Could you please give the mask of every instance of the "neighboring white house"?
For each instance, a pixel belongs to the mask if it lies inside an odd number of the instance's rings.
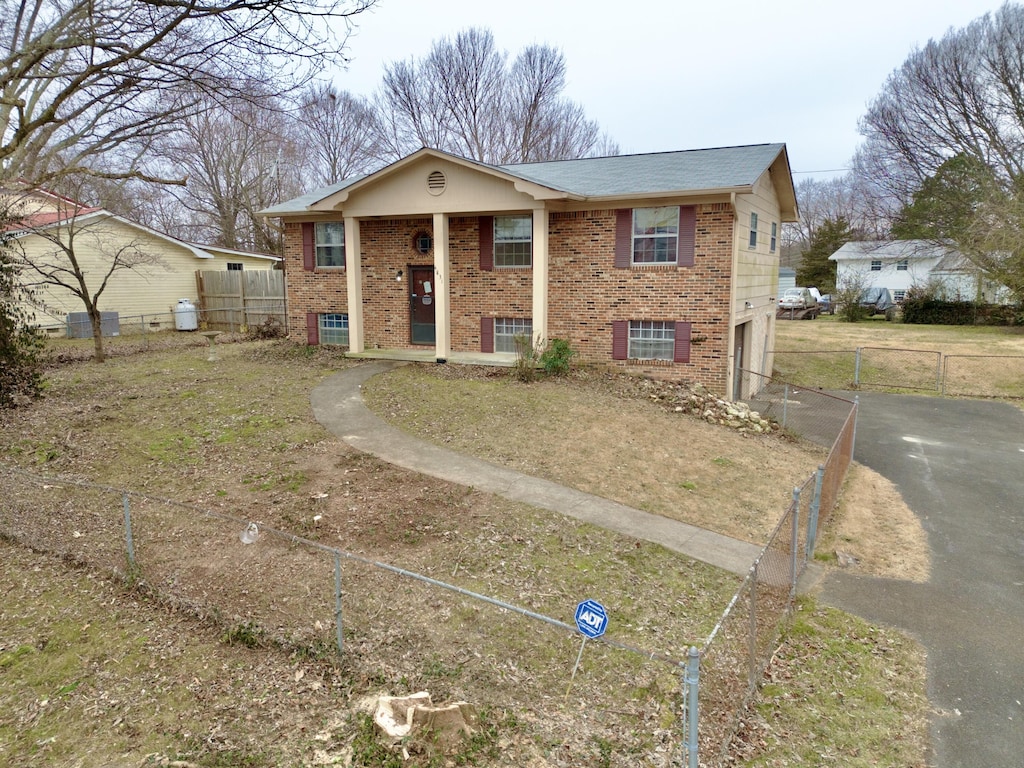
[[[930,286],[936,291],[938,298],[950,300],[979,301],[989,303],[1004,303],[1009,300],[1009,292],[1004,286],[985,277],[982,271],[951,246],[923,240],[898,240],[894,241],[852,241],[847,243],[828,258],[837,264],[837,285],[842,285],[852,279],[865,280],[865,287],[884,287],[889,289],[896,301],[901,301],[910,288]]]
[[[47,266],[51,272],[70,267],[61,245],[73,240],[75,255],[86,278],[90,292],[94,294],[109,271],[113,259],[120,259],[124,266],[111,273],[99,301],[101,312],[118,312],[122,320],[154,315],[152,326],[174,325],[171,313],[179,299],[198,300],[196,274],[197,270],[272,270],[281,259],[274,256],[187,243],[102,209],[86,207],[53,193],[35,192],[19,200],[19,220],[6,228],[16,244],[15,259]],[[33,300],[27,308],[41,327],[59,327],[65,324],[68,314],[84,312],[83,301],[65,288],[45,284],[45,277],[25,266],[19,278],[34,290]]]

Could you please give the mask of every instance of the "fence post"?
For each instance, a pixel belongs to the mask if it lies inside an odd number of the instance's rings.
[[[699,754],[698,729],[699,713],[699,683],[700,653],[696,647],[691,646],[688,651],[687,660],[683,677],[684,747],[687,768],[699,768],[698,762]]]
[[[854,411],[855,415],[850,448],[850,461],[852,462],[854,457],[856,441],[857,421],[857,415],[859,415],[859,395],[855,395],[854,404]]]
[[[785,430],[787,419],[788,401],[789,385],[787,381],[784,386],[783,414],[782,415],[782,426]]]
[[[820,512],[821,496],[825,469],[824,465],[819,465],[816,476],[814,495],[809,510],[807,545],[805,555],[805,564],[808,559],[813,557],[816,541],[816,531]]]
[[[343,655],[343,636],[342,613],[341,588],[341,555],[336,550],[334,563],[335,577],[335,609],[336,641],[339,655]]]
[[[859,386],[859,376],[861,361],[861,347],[857,347],[855,351],[855,360],[854,385],[855,388]]]
[[[942,393],[943,389],[942,372],[942,358],[943,360],[942,352],[937,352],[936,381],[936,391]]]
[[[789,600],[791,601],[795,598],[798,569],[799,529],[799,506],[800,490],[794,487],[793,496],[793,513],[791,527],[791,542],[790,585]]]
[[[129,494],[123,493],[123,506],[125,535],[127,556],[129,568],[133,569],[136,566],[132,530]]]
[[[760,557],[754,563],[751,569],[750,602],[748,648],[748,691],[754,687],[756,682],[757,616],[757,590],[758,576]]]

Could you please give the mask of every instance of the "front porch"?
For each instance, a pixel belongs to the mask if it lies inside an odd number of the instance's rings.
[[[361,359],[377,359],[414,362],[425,362],[432,363],[439,362],[436,349],[431,346],[418,349],[365,349],[359,352],[347,352],[346,357]],[[443,362],[465,365],[476,365],[500,367],[514,367],[516,360],[516,353],[509,353],[451,352]]]

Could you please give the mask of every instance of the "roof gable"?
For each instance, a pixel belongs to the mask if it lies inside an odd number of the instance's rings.
[[[364,191],[393,179],[426,161],[439,162],[510,185],[519,193],[535,200],[603,201],[729,193],[750,194],[763,175],[768,174],[779,198],[784,222],[795,220],[797,215],[796,199],[785,144],[764,144],[748,146],[554,161],[494,166],[435,150],[424,148],[374,173],[326,187],[261,211],[263,215],[270,216],[339,210]]]

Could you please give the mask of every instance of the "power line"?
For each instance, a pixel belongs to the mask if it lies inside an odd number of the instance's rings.
[[[792,171],[792,175],[803,174],[826,173],[845,172],[852,171],[852,168],[838,168],[834,169],[827,169],[807,171]]]

